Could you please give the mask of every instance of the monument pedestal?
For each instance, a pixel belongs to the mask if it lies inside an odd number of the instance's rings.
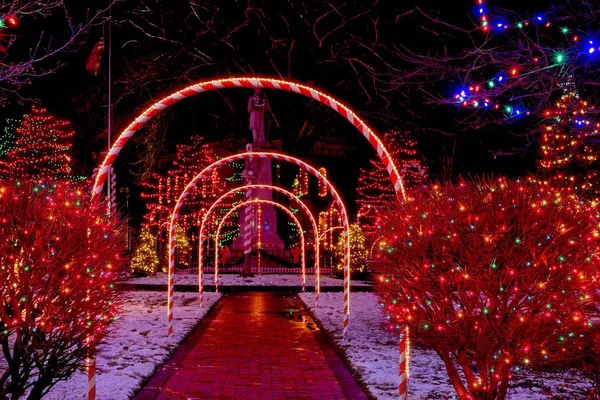
[[[275,252],[284,250],[284,244],[277,234],[277,222],[275,209],[272,205],[266,204],[254,204],[254,217],[252,220],[251,237],[253,245],[253,250],[259,247],[264,250]],[[245,168],[245,172],[252,170],[254,178],[252,180],[254,184],[273,185],[271,159],[257,158],[250,160],[246,160]],[[244,230],[246,218],[246,214],[251,207],[243,207],[240,213],[240,235],[234,240],[233,245],[234,250],[244,250]],[[253,189],[250,198],[254,199],[273,200],[272,190],[266,189]],[[271,142],[259,142],[252,144],[252,151],[268,151],[273,149]],[[260,207],[261,212],[260,229],[260,246],[258,246],[258,216],[257,207]]]

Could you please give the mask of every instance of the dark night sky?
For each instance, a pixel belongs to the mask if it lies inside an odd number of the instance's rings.
[[[271,138],[281,138],[287,151],[328,167],[337,186],[341,188],[352,210],[358,167],[365,166],[374,154],[365,141],[344,119],[325,107],[293,94],[268,92],[269,101],[282,127],[270,132]],[[423,116],[423,123],[441,127],[454,135],[443,135],[418,131],[419,147],[434,179],[439,178],[442,157],[454,151],[453,174],[469,175],[487,173],[520,175],[533,171],[536,149],[532,147],[525,155],[494,158],[490,151],[505,150],[523,146],[523,139],[510,133],[526,130],[525,126],[493,126],[477,131],[462,130],[456,123],[457,110],[447,107],[432,107],[422,104],[420,97],[414,96],[408,100],[414,112]],[[79,135],[75,150],[80,166],[88,175],[96,162],[90,153],[101,151],[106,140],[101,137],[106,110],[106,57],[99,77],[89,77],[84,68],[85,57],[102,32],[97,27],[80,51],[62,55],[64,67],[56,74],[35,82],[27,92],[36,97],[53,112],[74,122]],[[209,93],[186,100],[165,112],[168,123],[166,148],[163,155],[173,151],[176,143],[182,143],[191,134],[201,134],[214,140],[224,136],[249,136],[245,103],[251,91],[225,90],[219,94]],[[368,103],[360,92],[350,69],[318,62],[320,49],[302,43],[310,37],[298,36],[299,53],[294,60],[291,76],[296,80],[313,84],[336,96],[360,113],[367,113],[365,119],[379,131],[387,129],[386,122],[368,117],[379,105]],[[213,66],[202,69],[194,76],[197,80],[240,73],[233,62],[242,60],[259,74],[275,76],[274,70],[264,56],[270,40],[264,33],[254,36],[247,34],[238,40],[239,52],[231,51],[225,46],[211,48],[213,57],[219,61]],[[138,34],[127,23],[114,28],[114,67],[115,91],[119,94],[122,88],[118,81],[130,70],[148,68],[147,64],[136,61],[147,52],[154,50],[154,44]],[[474,16],[475,2],[471,0],[449,1],[408,1],[388,0],[382,10],[387,16],[400,14],[416,5],[439,13],[441,18],[466,25]],[[469,44],[439,42],[419,28],[420,21],[409,18],[403,26],[392,25],[382,28],[381,34],[389,36],[390,43],[401,41],[417,51],[445,46],[458,48]],[[167,91],[180,88],[185,83],[172,81],[151,94],[150,90],[124,97],[114,108],[116,130],[133,119],[138,110]],[[342,159],[318,159],[311,156],[310,147],[321,136],[343,137],[356,149]],[[136,169],[130,163],[135,156],[136,144],[129,144],[116,165],[120,185],[133,185],[129,171]],[[548,7],[548,1],[535,0],[526,2],[508,1],[495,1],[495,6],[513,9],[516,5],[531,14]],[[288,140],[292,132],[297,132],[306,118],[318,121],[315,137],[308,141]],[[273,10],[263,6],[267,14],[272,13],[274,22],[279,12],[285,17],[287,1],[265,1]],[[116,11],[115,19],[121,18],[136,1],[125,1]],[[230,7],[232,16],[240,3],[234,0],[222,0],[221,7]],[[4,109],[6,115],[21,113],[17,107]],[[345,85],[335,84],[340,75],[345,77]],[[299,21],[294,27],[296,33],[303,28]],[[138,40],[135,48],[128,47],[131,40]],[[452,82],[443,90],[450,91]],[[343,35],[334,40],[344,41]]]

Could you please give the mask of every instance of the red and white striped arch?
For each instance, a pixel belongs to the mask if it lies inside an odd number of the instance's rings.
[[[173,318],[174,276],[175,229],[178,216],[185,200],[200,180],[217,168],[233,161],[249,160],[256,158],[272,159],[276,160],[289,162],[295,164],[317,178],[320,183],[324,185],[332,196],[338,208],[344,229],[344,255],[343,259],[344,275],[344,304],[343,335],[347,337],[348,333],[350,306],[350,262],[349,221],[346,209],[340,195],[331,182],[316,169],[300,159],[284,154],[272,152],[245,152],[222,158],[206,167],[189,182],[180,195],[175,205],[171,216],[169,234],[168,303],[167,301],[168,313],[168,334],[171,335],[173,330],[172,322]]]
[[[281,204],[270,200],[260,199],[251,199],[238,204],[228,211],[218,224],[215,237],[215,249],[218,249],[218,242],[224,222],[236,211],[242,207],[252,204],[269,204],[280,209],[285,212],[296,225],[300,233],[301,245],[301,259],[302,281],[302,292],[305,292],[306,259],[305,250],[306,252],[305,240],[305,236],[300,222],[294,214]],[[214,259],[215,271],[215,291],[218,292],[218,279],[219,277],[218,272],[219,252],[215,251]]]
[[[320,288],[320,241],[318,229],[318,225],[312,213],[304,203],[291,192],[280,187],[272,185],[251,184],[235,188],[225,193],[212,204],[202,218],[199,236],[199,248],[198,253],[199,265],[199,288],[200,304],[203,305],[203,281],[204,275],[202,266],[203,254],[203,245],[206,235],[208,229],[207,224],[210,217],[216,209],[226,198],[239,192],[249,189],[268,189],[285,195],[301,208],[308,217],[312,225],[314,234],[315,250],[315,307],[317,307],[319,298]],[[306,282],[305,273],[302,274],[302,285],[304,288]]]
[[[99,195],[105,182],[111,167],[119,153],[131,137],[149,120],[163,110],[183,99],[204,92],[228,88],[262,88],[286,91],[300,94],[325,104],[344,117],[358,129],[373,147],[384,164],[391,178],[398,197],[404,198],[405,195],[402,178],[389,153],[382,142],[373,131],[355,112],[335,98],[309,86],[285,80],[256,77],[233,77],[222,79],[203,81],[190,85],[159,100],[146,109],[131,123],[122,131],[100,166],[94,185],[92,196]]]

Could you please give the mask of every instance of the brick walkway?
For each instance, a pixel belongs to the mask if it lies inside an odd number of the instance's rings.
[[[163,369],[156,375],[138,396],[136,400],[223,399],[367,399],[338,358],[326,344],[320,332],[314,334],[302,323],[286,318],[286,311],[297,306],[295,298],[278,293],[249,292],[230,295],[223,298],[217,307]]]

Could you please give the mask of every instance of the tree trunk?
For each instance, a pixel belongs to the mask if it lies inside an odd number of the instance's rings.
[[[441,354],[441,352],[438,352],[444,363],[451,383],[460,399],[465,399],[469,393],[465,387],[458,372],[455,367],[451,359],[445,354]]]
[[[41,399],[45,389],[50,385],[52,380],[50,379],[46,376],[41,376],[36,382],[32,388],[27,399],[28,400],[37,400]]]

